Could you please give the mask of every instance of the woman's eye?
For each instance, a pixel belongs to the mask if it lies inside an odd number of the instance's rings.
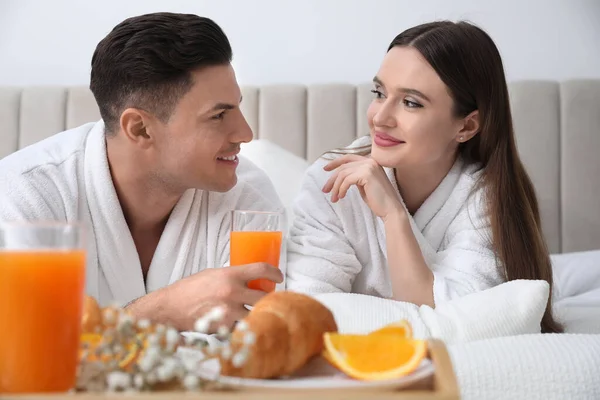
[[[381,99],[385,97],[384,96],[382,92],[376,89],[374,89],[370,91],[374,94],[377,99]]]
[[[421,104],[407,99],[404,99],[403,102],[406,107],[411,108],[419,108],[423,107]]]

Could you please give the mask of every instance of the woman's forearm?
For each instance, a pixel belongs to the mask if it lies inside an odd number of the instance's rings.
[[[394,300],[410,302],[419,305],[427,304],[434,307],[433,286],[433,274],[428,267],[422,254],[421,250],[412,230],[406,211],[402,210],[387,217],[384,221],[388,262]]]

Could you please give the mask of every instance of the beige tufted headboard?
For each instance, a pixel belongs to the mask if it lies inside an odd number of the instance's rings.
[[[541,206],[543,228],[551,251],[555,253],[584,250],[600,249],[600,80],[580,80],[564,82],[540,81],[514,82],[510,84],[512,108],[519,150],[536,187]],[[258,138],[268,139],[311,161],[327,150],[347,144],[356,137],[367,133],[366,110],[372,97],[370,85],[325,84],[309,86],[297,85],[276,85],[257,87],[243,86],[243,112]],[[93,97],[87,87],[0,87],[0,158],[16,150],[62,130],[99,119],[99,114]]]

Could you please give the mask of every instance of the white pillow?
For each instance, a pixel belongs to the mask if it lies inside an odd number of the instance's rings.
[[[554,277],[554,308],[555,316],[565,327],[565,331],[569,333],[600,333],[600,250],[586,251],[551,255]]]
[[[240,154],[248,159],[264,171],[272,181],[279,196],[288,213],[288,221],[292,214],[292,204],[301,186],[306,169],[311,165],[308,161],[267,140],[262,139],[258,139],[242,145]]]
[[[412,325],[415,338],[439,338],[448,344],[465,342],[496,337],[535,333],[541,333],[541,320],[545,310],[549,292],[548,282],[541,280],[514,280],[495,287],[440,304],[434,309],[428,306],[418,306],[414,304],[358,294],[338,293],[317,294],[313,296],[330,309],[334,315],[340,332],[345,333],[367,333],[393,322],[406,318]]]

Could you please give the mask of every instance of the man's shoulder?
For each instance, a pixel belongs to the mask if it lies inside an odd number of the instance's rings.
[[[80,154],[83,154],[87,135],[95,123],[89,123],[78,127],[60,132],[40,141],[16,151],[0,160],[0,180],[8,178],[13,179],[20,176],[29,175],[37,169],[48,169],[61,168],[65,162]]]
[[[81,127],[61,132],[9,155],[0,161],[0,220],[41,219],[61,220],[65,218],[68,210],[64,198],[77,196],[77,187],[72,186],[79,174],[82,163],[87,135],[93,124],[87,124]]]

